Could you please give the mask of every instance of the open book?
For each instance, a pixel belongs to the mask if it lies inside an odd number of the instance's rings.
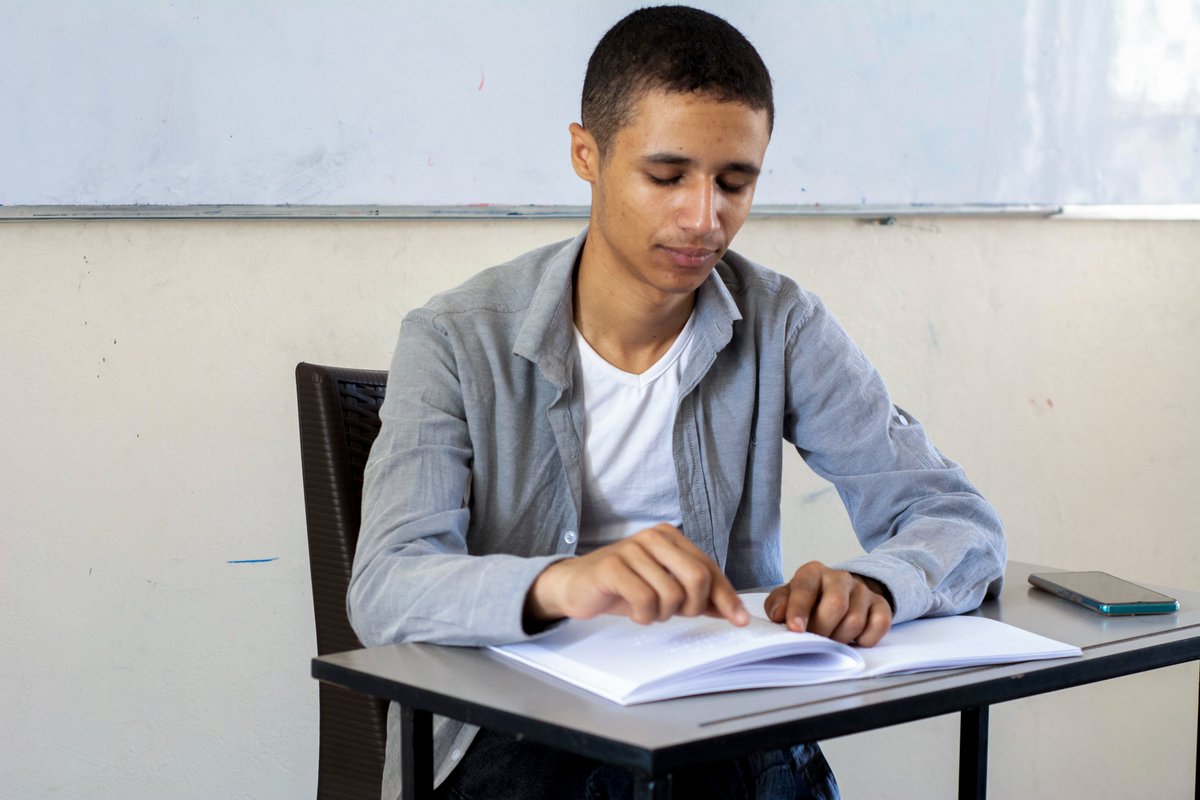
[[[623,617],[604,616],[589,620],[571,620],[540,639],[490,648],[496,652],[623,705],[728,690],[801,685],[911,672],[1082,655],[1081,649],[984,617],[957,616],[921,619],[894,626],[874,648],[852,647],[815,634],[790,632],[783,625],[769,622],[761,610],[766,594],[745,594],[742,598],[751,614],[750,624],[740,629],[721,619],[680,617],[643,627]]]

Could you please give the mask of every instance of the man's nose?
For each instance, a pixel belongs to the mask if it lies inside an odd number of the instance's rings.
[[[684,199],[684,203],[678,214],[678,222],[681,228],[699,233],[709,233],[719,228],[718,210],[719,196],[714,185],[705,181],[691,187]]]

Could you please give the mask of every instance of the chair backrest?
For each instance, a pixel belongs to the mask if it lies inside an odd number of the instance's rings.
[[[378,412],[386,389],[387,371],[349,369],[300,363],[296,369],[301,455],[318,656],[363,647],[347,621],[346,596],[360,526],[363,473],[368,454],[380,427]],[[318,800],[357,798],[376,800],[380,797],[386,730],[386,702],[325,683],[320,684],[320,731]]]

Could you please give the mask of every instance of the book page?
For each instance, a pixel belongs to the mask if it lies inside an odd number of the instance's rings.
[[[861,668],[861,660],[847,647],[820,636],[790,632],[784,627],[752,616],[748,626],[740,628],[722,619],[677,617],[665,622],[642,626],[622,617],[604,616],[589,620],[570,620],[558,629],[536,640],[491,648],[492,650],[620,702],[640,688],[698,672],[713,671],[734,664],[808,652],[842,652],[832,663],[853,673]]]
[[[768,620],[762,607],[766,593],[742,595],[752,620],[745,628],[737,627],[722,619],[680,617],[644,626],[622,617],[604,616],[589,620],[571,620],[536,640],[490,648],[496,652],[619,703],[626,704],[723,690],[818,683],[851,678],[1081,655],[1081,649],[988,618],[967,616],[921,619],[895,625],[875,648],[853,647],[810,633],[796,633]]]
[[[991,619],[973,616],[948,616],[913,620],[893,626],[880,643],[871,648],[855,647],[865,662],[865,668],[859,677],[1063,657],[1080,656],[1082,649]],[[750,614],[766,619],[763,604],[768,593],[746,593],[741,596]]]
[[[859,648],[866,663],[865,676],[1074,656],[1082,655],[1080,648],[1047,638],[1014,626],[983,617],[963,616],[951,616],[915,620],[895,626],[874,648]]]

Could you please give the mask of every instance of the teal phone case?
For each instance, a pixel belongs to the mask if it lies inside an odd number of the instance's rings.
[[[1101,614],[1110,616],[1123,615],[1138,615],[1172,613],[1179,610],[1179,604],[1177,600],[1166,598],[1162,601],[1144,601],[1125,603],[1104,603],[1047,580],[1047,576],[1031,574],[1028,581],[1036,587]]]

